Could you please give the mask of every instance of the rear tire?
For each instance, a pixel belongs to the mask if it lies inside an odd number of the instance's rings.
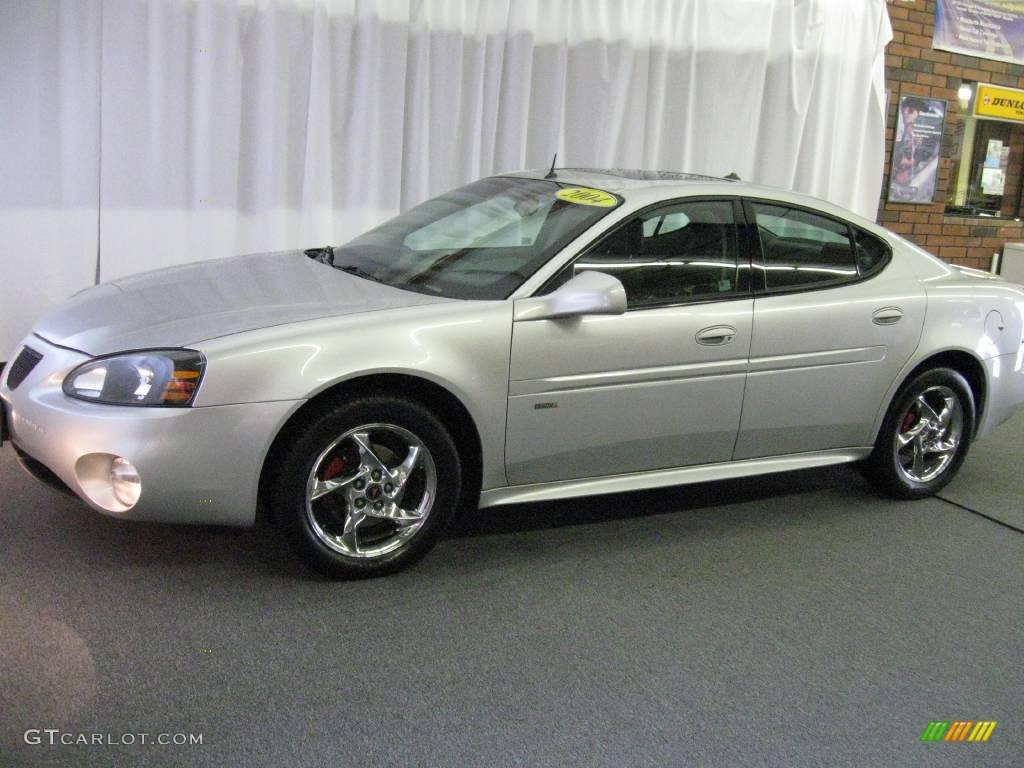
[[[893,401],[882,425],[873,452],[864,464],[864,473],[881,491],[901,499],[918,499],[934,495],[953,479],[967,455],[975,427],[975,402],[970,386],[964,377],[953,369],[937,368],[922,373],[902,388]]]
[[[459,503],[461,474],[457,448],[445,427],[427,408],[407,398],[379,395],[328,406],[311,416],[282,452],[272,494],[276,515],[296,553],[315,570],[335,578],[358,578],[380,576],[408,567],[424,556],[443,535]]]

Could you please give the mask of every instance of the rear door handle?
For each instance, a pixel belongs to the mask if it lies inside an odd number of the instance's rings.
[[[875,311],[872,316],[872,322],[877,325],[892,325],[898,322],[903,316],[903,311],[897,307],[885,307]]]
[[[695,338],[698,344],[709,346],[716,346],[731,343],[734,339],[737,332],[735,328],[727,325],[720,325],[706,328],[701,330],[696,334]]]

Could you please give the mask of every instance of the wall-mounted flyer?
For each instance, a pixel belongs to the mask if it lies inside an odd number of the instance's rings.
[[[896,135],[893,147],[888,196],[889,202],[914,203],[931,203],[934,197],[944,118],[946,106],[944,101],[913,96],[900,96]]]

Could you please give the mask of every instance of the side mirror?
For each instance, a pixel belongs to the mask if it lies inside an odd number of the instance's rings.
[[[592,271],[587,271],[579,274],[548,295],[516,301],[514,320],[518,322],[566,318],[588,315],[620,315],[626,311],[626,294],[622,283],[616,278],[608,274]]]

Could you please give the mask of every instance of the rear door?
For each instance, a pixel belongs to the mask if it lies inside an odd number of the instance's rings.
[[[736,218],[740,203],[732,199],[687,199],[650,209],[626,221],[562,271],[540,291],[547,293],[582,271],[604,271],[620,279],[626,288],[628,308],[624,315],[516,322],[513,331],[506,451],[508,481],[518,484],[593,477],[730,460],[736,439],[742,405],[753,305],[749,289],[749,261],[741,264]]]
[[[747,200],[744,208],[760,248],[760,260],[755,257],[753,273],[755,296],[749,372],[735,459],[742,459],[826,449],[866,446],[872,442],[871,428],[886,393],[919,341],[925,313],[925,291],[917,280],[886,268],[891,255],[885,242],[842,221],[798,206],[766,200]]]

